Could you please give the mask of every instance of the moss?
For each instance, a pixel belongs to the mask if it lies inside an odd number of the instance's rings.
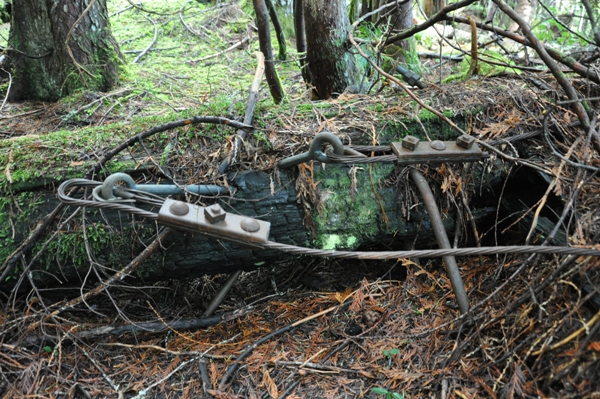
[[[492,77],[507,72],[518,74],[523,73],[518,69],[510,67],[515,65],[513,61],[509,59],[504,55],[492,50],[486,50],[478,54],[479,60],[478,64],[480,69],[479,76],[486,77]],[[458,64],[458,72],[449,76],[443,80],[443,83],[449,83],[459,81],[463,81],[470,77],[467,76],[470,68],[471,58],[469,55],[465,55],[464,59]],[[497,65],[484,62],[486,59],[497,63],[503,64],[506,66]]]
[[[0,177],[0,193],[5,194],[9,184],[13,192],[17,192],[75,177],[80,177],[87,172],[97,161],[86,155],[90,150],[90,143],[95,143],[100,148],[110,148],[117,145],[127,138],[128,132],[122,126],[114,125],[112,130],[104,127],[84,129],[77,131],[64,130],[50,133],[40,136],[35,135],[23,136],[9,140],[0,141],[0,163],[9,173],[3,173]],[[112,170],[123,170],[135,167],[134,161],[114,161],[108,165]],[[7,181],[9,175],[11,182]]]
[[[325,178],[325,172],[321,169],[315,171],[315,180],[320,182],[318,187],[321,193],[322,206],[320,212],[314,213],[313,218],[316,229],[316,245],[323,249],[354,249],[366,239],[372,239],[388,229],[381,210],[382,205],[388,209],[395,201],[392,190],[380,190],[378,186],[393,170],[394,166],[390,164],[376,164],[357,167],[354,174],[349,168],[334,166],[326,166],[327,178]],[[369,168],[372,168],[372,177],[377,194],[373,192]],[[355,179],[356,190],[353,189],[353,179]]]
[[[44,215],[40,208],[44,205],[39,194],[28,192],[8,196],[0,196],[0,259],[5,260],[17,247],[15,241],[20,242],[29,232],[31,223],[39,219]]]

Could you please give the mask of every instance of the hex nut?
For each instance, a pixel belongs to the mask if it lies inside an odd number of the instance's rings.
[[[407,71],[403,76],[403,78],[408,84],[412,86],[416,86],[418,81],[420,80],[420,76],[414,72],[412,71]]]
[[[438,140],[434,140],[429,143],[431,148],[436,149],[434,150],[442,151],[446,149],[446,145],[442,141]]]
[[[210,206],[205,208],[204,209],[204,214],[205,218],[209,223],[213,224],[218,223],[225,220],[226,212],[221,208],[219,204],[214,204]]]
[[[413,151],[415,150],[420,141],[419,139],[413,136],[408,135],[403,138],[402,143],[402,148],[404,148]]]
[[[456,145],[460,147],[466,149],[470,149],[475,141],[475,138],[469,135],[465,134],[463,134],[456,139]]]

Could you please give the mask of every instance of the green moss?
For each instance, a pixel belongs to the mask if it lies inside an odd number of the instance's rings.
[[[41,208],[44,205],[39,194],[28,192],[4,196],[0,196],[0,259],[5,260],[17,247],[15,241],[19,242],[29,234],[30,227],[30,223],[34,222],[43,216]]]
[[[504,55],[492,50],[484,50],[478,54],[479,60],[478,64],[480,69],[479,76],[486,77],[492,77],[507,72],[518,74],[522,73],[519,69],[510,67],[515,65],[513,61],[509,59]],[[463,60],[458,64],[458,72],[449,76],[443,80],[443,83],[448,83],[467,80],[468,76],[467,75],[470,68],[471,58],[469,55],[465,55]],[[497,65],[485,62],[486,59],[488,60],[502,65]]]
[[[330,165],[326,167],[326,179],[324,171],[320,169],[315,171],[315,180],[320,182],[318,187],[321,193],[322,206],[320,212],[313,213],[313,219],[316,229],[316,245],[323,249],[353,249],[366,239],[371,239],[387,229],[381,209],[382,203],[385,209],[395,203],[392,190],[382,190],[377,186],[393,171],[394,166],[390,164],[373,164],[375,165],[357,167],[355,175],[356,191],[353,190],[353,181],[352,173],[349,168]],[[369,169],[372,166],[372,175],[377,194],[373,192]],[[381,203],[377,196],[381,196]]]

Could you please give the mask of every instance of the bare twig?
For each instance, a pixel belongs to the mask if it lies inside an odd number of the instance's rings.
[[[241,362],[247,357],[259,346],[271,339],[275,337],[291,330],[300,325],[340,308],[344,304],[340,304],[329,308],[310,316],[297,321],[285,327],[279,329],[265,336],[254,343],[250,346],[241,354],[236,359],[235,363],[228,367],[219,384],[219,391],[223,391],[225,388],[228,381],[241,365]]]
[[[135,8],[141,11],[151,14],[161,15],[164,16],[168,16],[177,14],[180,11],[168,12],[160,12],[146,9],[140,4],[136,4],[131,1],[132,0],[127,0],[130,5]]]
[[[86,83],[86,81],[81,72],[82,70],[86,72],[89,76],[93,78],[95,76],[90,72],[88,71],[75,60],[74,56],[70,47],[69,43],[72,33],[74,29],[81,20],[89,11],[95,2],[97,0],[91,0],[87,7],[83,12],[73,24],[70,29],[67,35],[65,42],[65,46],[69,55],[81,76],[83,82]]]
[[[532,48],[536,51],[538,55],[550,70],[551,72],[565,92],[570,100],[575,100],[580,97],[570,82],[565,76],[563,72],[559,69],[554,61],[550,56],[541,42],[533,33],[528,23],[519,16],[515,10],[510,7],[502,0],[492,0],[501,10],[517,23],[530,43]],[[584,130],[588,131],[590,127],[590,121],[589,116],[582,102],[576,102],[571,106],[578,117]],[[600,153],[600,142],[594,140],[596,151]]]
[[[158,34],[158,29],[156,24],[154,20],[153,20],[147,16],[143,15],[147,20],[153,24],[154,30],[154,36],[152,42],[136,57],[133,61],[133,63],[137,63],[142,57],[146,55],[156,42]]]
[[[255,106],[258,99],[258,95],[261,81],[265,70],[265,58],[263,53],[258,52],[255,54],[257,58],[257,67],[253,83],[251,87],[248,102],[245,113],[244,119],[244,123],[250,125],[252,121]],[[239,150],[239,147],[246,136],[246,132],[242,130],[238,130],[236,134],[232,148],[225,159],[224,159],[219,167],[219,173],[223,174],[234,160]]]
[[[596,45],[600,47],[600,28],[598,25],[594,15],[594,10],[591,5],[589,1],[590,0],[582,0],[582,4],[583,4],[586,10],[586,12],[590,21],[591,27],[593,32]]]
[[[53,317],[68,309],[72,308],[82,303],[88,299],[102,292],[108,288],[114,283],[127,277],[134,271],[155,251],[161,247],[162,243],[173,231],[166,227],[150,244],[127,265],[122,269],[97,285],[95,288],[69,301],[64,302],[61,304],[57,304],[58,308],[44,318]],[[31,327],[32,329],[41,323],[41,321],[36,321]]]
[[[249,36],[246,36],[241,40],[224,50],[213,54],[196,59],[188,61],[186,62],[191,63],[195,63],[200,61],[204,61],[212,58],[216,58],[217,57],[233,50],[239,47],[248,42],[249,42]]]

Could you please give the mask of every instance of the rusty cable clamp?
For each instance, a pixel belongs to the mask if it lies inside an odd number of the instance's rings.
[[[444,141],[436,140],[429,142],[423,141],[413,136],[405,136],[401,142],[393,142],[388,146],[344,146],[339,138],[333,134],[327,132],[316,135],[307,152],[284,159],[279,162],[278,166],[283,169],[314,160],[325,163],[345,163],[350,164],[363,163],[391,162],[401,165],[440,163],[476,162],[489,157],[488,153],[484,151],[475,143],[476,139],[469,135],[461,135],[454,141]],[[384,155],[368,157],[359,151],[369,152],[373,151],[388,152],[393,151],[394,155]],[[326,143],[331,144],[333,148],[333,153],[327,154],[322,151],[321,146]]]
[[[194,233],[198,233],[213,238],[220,239],[253,249],[263,249],[269,238],[270,223],[262,220],[225,212],[218,203],[205,207],[171,199],[166,199],[158,214],[158,222],[163,225]]]
[[[338,137],[330,133],[321,133],[315,137],[308,152],[285,159],[279,163],[279,168],[286,168],[312,160],[317,160],[321,162],[352,163],[394,162],[400,165],[439,163],[466,162],[478,161],[488,157],[487,153],[482,151],[475,142],[475,138],[469,135],[462,135],[455,141],[444,141],[436,140],[429,142],[421,142],[418,138],[409,135],[403,138],[402,142],[392,142],[390,146],[395,155],[389,155],[369,157],[352,150],[349,157],[346,150]],[[450,249],[450,243],[432,192],[427,182],[421,173],[416,169],[411,169],[411,176],[420,191],[432,224],[440,249]],[[444,259],[447,274],[450,279],[461,313],[466,314],[469,310],[469,302],[455,257],[447,255]],[[321,151],[322,143],[330,143],[334,148],[334,153],[328,156]],[[385,151],[385,146],[379,149]]]
[[[171,185],[136,185],[129,175],[122,173],[116,173],[101,182],[84,179],[71,179],[64,182],[58,187],[58,196],[61,202],[70,205],[93,208],[109,209],[136,215],[151,220],[157,220],[160,224],[180,230],[196,233],[234,243],[244,247],[255,249],[262,249],[268,240],[270,228],[270,223],[265,221],[226,212],[217,204],[205,207],[171,199],[166,199],[156,194],[180,194],[184,192],[181,188]],[[218,186],[203,186],[194,185],[182,187],[190,191],[205,194],[218,194],[224,192],[223,188]],[[67,193],[68,189],[75,187],[92,189],[92,200],[71,197]],[[145,204],[152,207],[160,207],[159,213],[136,207],[135,204]]]

